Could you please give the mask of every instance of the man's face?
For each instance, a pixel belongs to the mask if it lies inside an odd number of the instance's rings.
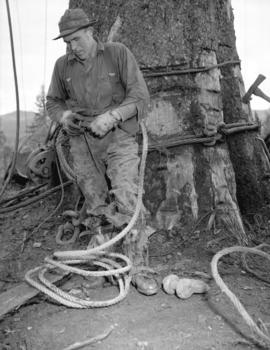
[[[92,30],[89,28],[85,29],[82,29],[75,32],[63,38],[68,47],[68,51],[70,51],[74,53],[80,60],[84,60],[88,58],[89,57],[94,46],[95,40],[93,39]]]

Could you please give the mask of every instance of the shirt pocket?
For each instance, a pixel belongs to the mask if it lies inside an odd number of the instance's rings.
[[[64,81],[65,87],[66,90],[69,98],[72,99],[76,99],[75,91],[73,85],[72,77],[68,76],[69,77],[66,77]]]
[[[125,96],[125,91],[122,84],[121,80],[118,74],[114,72],[108,72],[108,78],[111,86],[112,96],[112,100],[113,104],[117,104],[122,102]]]
[[[112,101],[112,97],[113,91],[111,82],[107,73],[103,73],[99,79],[98,80],[98,86],[97,105],[100,105],[105,108],[111,105]]]

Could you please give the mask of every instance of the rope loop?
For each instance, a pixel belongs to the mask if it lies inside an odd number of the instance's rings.
[[[105,251],[124,238],[133,227],[137,220],[142,207],[143,188],[146,160],[148,148],[148,141],[146,128],[142,120],[140,123],[143,135],[143,150],[141,158],[141,162],[139,172],[139,180],[137,201],[134,213],[129,223],[123,230],[110,240],[98,246],[92,248],[88,247],[84,250],[62,251],[55,252],[52,257],[45,257],[45,265],[33,269],[27,272],[25,278],[28,283],[41,291],[60,303],[67,306],[77,308],[104,307],[118,303],[125,298],[129,290],[132,277],[132,263],[128,257],[122,254],[109,252]],[[105,277],[110,277],[116,279],[119,289],[119,295],[111,300],[101,301],[94,301],[84,300],[71,295],[63,291],[47,280],[45,276],[46,272],[51,269],[59,269],[68,272],[70,272],[84,276]],[[87,270],[73,265],[87,264],[91,264],[91,268],[96,267],[103,269],[93,270],[91,269]],[[69,212],[64,213],[76,220],[77,218],[76,212]],[[57,239],[62,242],[61,238],[63,233],[64,228],[63,226],[57,235]],[[74,226],[74,233],[71,241],[77,233],[78,226]],[[59,147],[61,160],[63,162],[61,146]],[[32,278],[35,273],[36,278]]]

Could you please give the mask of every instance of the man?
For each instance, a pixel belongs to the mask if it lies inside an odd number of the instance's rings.
[[[133,55],[125,46],[119,43],[102,43],[93,36],[93,25],[95,21],[89,19],[82,9],[71,9],[66,11],[60,20],[59,25],[60,34],[55,39],[62,38],[67,45],[67,54],[59,58],[56,63],[47,97],[47,109],[50,117],[61,124],[65,132],[69,135],[70,155],[78,184],[84,196],[87,210],[87,215],[99,220],[100,226],[105,219],[119,229],[129,222],[134,212],[137,199],[138,185],[138,145],[135,139],[135,135],[138,130],[138,121],[143,115],[149,99],[147,87]],[[148,265],[148,235],[143,213],[136,226],[130,233],[123,243],[124,252],[130,257],[137,271]],[[147,295],[155,294],[158,289],[157,282],[151,277],[139,272],[133,276],[132,281],[139,291]],[[82,124],[88,132],[81,132]],[[107,179],[109,179],[109,192]]]

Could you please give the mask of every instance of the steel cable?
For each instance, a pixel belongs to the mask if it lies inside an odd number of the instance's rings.
[[[14,78],[15,89],[16,101],[16,133],[14,151],[10,168],[8,170],[8,174],[6,178],[0,191],[0,198],[1,198],[7,187],[15,168],[17,157],[19,143],[20,121],[20,108],[19,93],[17,75],[16,67],[15,52],[14,46],[13,35],[12,25],[10,11],[9,2],[10,1],[6,0],[6,4],[8,20],[10,36],[10,42],[12,54],[12,59]]]
[[[240,301],[233,292],[229,289],[220,276],[218,270],[218,263],[221,258],[226,255],[236,252],[240,252],[245,254],[250,253],[259,255],[269,260],[270,262],[270,255],[265,252],[257,249],[259,247],[252,248],[240,246],[235,246],[233,247],[225,248],[218,252],[213,258],[211,262],[211,268],[213,277],[215,281],[220,288],[222,292],[226,294],[233,304],[246,323],[254,334],[259,336],[260,342],[263,341],[263,347],[266,343],[269,349],[270,343],[270,337],[261,330],[248,313]]]

